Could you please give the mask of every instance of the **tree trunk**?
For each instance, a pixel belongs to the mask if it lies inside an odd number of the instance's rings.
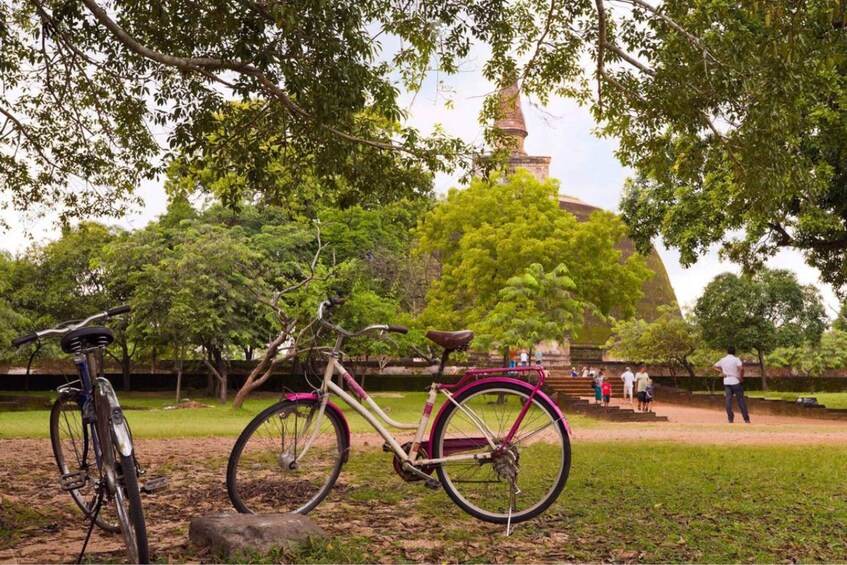
[[[693,367],[689,361],[688,362],[687,358],[683,357],[680,361],[681,363],[688,373],[690,377],[696,377],[695,372]]]
[[[177,361],[177,374],[176,395],[176,399],[175,401],[178,406],[180,401],[181,391],[181,384],[183,373],[183,356],[180,351],[179,357]]]
[[[122,354],[120,361],[123,379],[123,388],[124,392],[131,392],[131,356],[129,352],[129,348],[126,340],[122,340],[120,345]]]
[[[262,384],[268,380],[276,363],[274,359],[279,350],[280,346],[287,340],[290,334],[290,330],[284,329],[276,337],[268,346],[265,355],[248,376],[234,398],[233,409],[237,409],[241,407],[249,394]],[[291,350],[285,359],[290,358]]]
[[[219,400],[221,404],[226,404],[227,400],[228,384],[228,369],[226,361],[220,348],[215,347],[212,350],[214,357],[217,370],[217,375],[219,387]]]
[[[209,370],[209,381],[213,388],[212,395],[217,394],[220,403],[225,404],[227,400],[227,369],[225,360],[223,358],[221,349],[210,345],[209,347],[205,347],[205,351],[202,357],[205,364]]]
[[[761,377],[762,387],[762,391],[767,391],[768,387],[766,371],[763,352],[761,350],[757,350],[757,353],[759,361]]]

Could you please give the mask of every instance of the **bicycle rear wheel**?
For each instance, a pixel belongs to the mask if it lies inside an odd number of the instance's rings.
[[[68,476],[75,474],[81,486],[69,491],[74,501],[89,519],[93,514],[101,481],[101,474],[96,462],[93,444],[90,437],[89,426],[83,424],[82,411],[79,402],[79,392],[62,393],[53,404],[50,417],[50,433],[53,452],[61,475]],[[116,533],[120,531],[120,526],[112,509],[107,505],[102,505],[95,522],[102,529],[109,532]]]
[[[133,455],[122,455],[112,434],[113,414],[118,414],[123,417],[119,407],[112,407],[105,396],[101,398],[97,419],[102,423],[100,437],[103,473],[109,486],[109,496],[116,515],[131,563],[149,563],[149,549],[146,525],[137,478],[137,471]]]
[[[546,397],[537,397],[529,400],[530,390],[517,384],[492,381],[473,386],[456,396],[455,404],[450,401],[434,426],[433,434],[432,457],[469,456],[465,459],[444,462],[437,470],[445,492],[463,510],[482,520],[495,523],[516,523],[532,519],[548,508],[560,494],[568,478],[571,460],[571,449],[566,429],[556,410]],[[508,435],[528,400],[527,412],[511,440],[507,441]],[[480,429],[482,424],[489,431],[498,450],[491,448]]]
[[[290,512],[307,513],[320,503],[333,487],[346,460],[349,447],[339,415],[333,410],[327,409],[319,419],[320,401],[303,399],[294,401],[284,400],[268,408],[255,417],[242,432],[234,446],[228,462],[227,475],[227,489],[234,507],[241,513]]]

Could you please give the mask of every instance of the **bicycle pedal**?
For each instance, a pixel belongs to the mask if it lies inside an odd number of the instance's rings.
[[[78,471],[74,472],[66,473],[61,476],[60,483],[62,490],[67,491],[71,491],[79,489],[86,485],[88,478],[87,474],[83,471]]]
[[[441,485],[440,481],[431,478],[424,481],[424,486],[432,490],[437,490],[439,489]]]
[[[155,476],[149,478],[140,489],[141,492],[148,494],[165,488],[169,486],[169,481],[168,477],[164,476]]]

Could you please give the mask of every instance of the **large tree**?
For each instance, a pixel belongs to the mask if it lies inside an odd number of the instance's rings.
[[[611,336],[606,345],[607,349],[617,357],[634,362],[638,361],[650,364],[663,364],[672,367],[679,365],[692,377],[696,376],[696,363],[692,362],[692,356],[698,348],[702,349],[704,345],[700,331],[696,324],[681,316],[677,306],[659,306],[659,316],[650,323],[640,319],[620,320],[614,323]]]
[[[505,181],[497,177],[475,180],[465,190],[453,190],[429,213],[423,217],[417,231],[420,252],[438,254],[442,262],[441,277],[431,286],[423,316],[424,323],[444,329],[457,329],[466,326],[476,330],[485,345],[508,346],[502,339],[521,333],[521,340],[563,338],[581,325],[584,311],[606,315],[617,309],[624,317],[632,314],[643,283],[650,274],[641,256],[636,254],[623,259],[616,246],[624,235],[624,227],[618,218],[607,212],[594,212],[587,222],[580,222],[570,213],[559,208],[557,181],[540,182],[525,170],[519,171]],[[507,333],[493,332],[498,320],[508,323],[511,328]],[[532,324],[527,324],[527,316],[542,316]],[[556,331],[551,331],[549,322],[554,322]]]
[[[739,277],[729,273],[719,275],[707,286],[695,307],[695,312],[705,340],[713,347],[722,348],[733,345],[740,349],[757,353],[761,369],[763,388],[767,389],[765,356],[778,347],[799,346],[806,343],[814,344],[819,343],[827,322],[819,292],[814,287],[800,285],[793,273],[782,270],[763,270],[752,276]]]

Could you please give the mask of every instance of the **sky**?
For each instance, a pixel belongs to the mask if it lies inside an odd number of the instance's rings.
[[[543,109],[524,96],[522,104],[528,131],[525,147],[528,155],[551,156],[550,176],[559,180],[561,193],[598,207],[617,212],[622,186],[631,172],[620,164],[614,156],[616,142],[612,139],[601,139],[594,135],[595,124],[588,110],[571,100],[553,98]],[[482,78],[480,72],[472,70],[451,77],[451,105],[445,105],[445,97],[436,87],[436,79],[429,80],[414,97],[406,95],[402,102],[409,110],[409,124],[427,133],[438,123],[448,133],[478,145],[482,144],[482,128],[477,121],[483,98],[495,88]],[[739,272],[738,266],[720,261],[716,249],[704,256],[693,266],[684,269],[679,263],[679,253],[662,247],[661,242],[654,242],[667,270],[679,303],[685,309],[691,309],[705,287],[717,275],[724,272]],[[15,253],[22,251],[33,241],[43,243],[59,235],[51,218],[37,220],[21,218],[6,212],[4,216],[14,227],[0,239],[0,248]],[[789,269],[795,273],[801,283],[815,285],[821,291],[830,318],[840,307],[830,287],[819,282],[819,272],[805,264],[799,252],[783,251],[769,262],[769,267]],[[166,201],[161,181],[146,182],[138,188],[145,204],[143,208],[119,221],[120,226],[130,229],[139,229],[165,211]],[[442,193],[459,184],[456,177],[441,175],[436,178],[436,192]]]

